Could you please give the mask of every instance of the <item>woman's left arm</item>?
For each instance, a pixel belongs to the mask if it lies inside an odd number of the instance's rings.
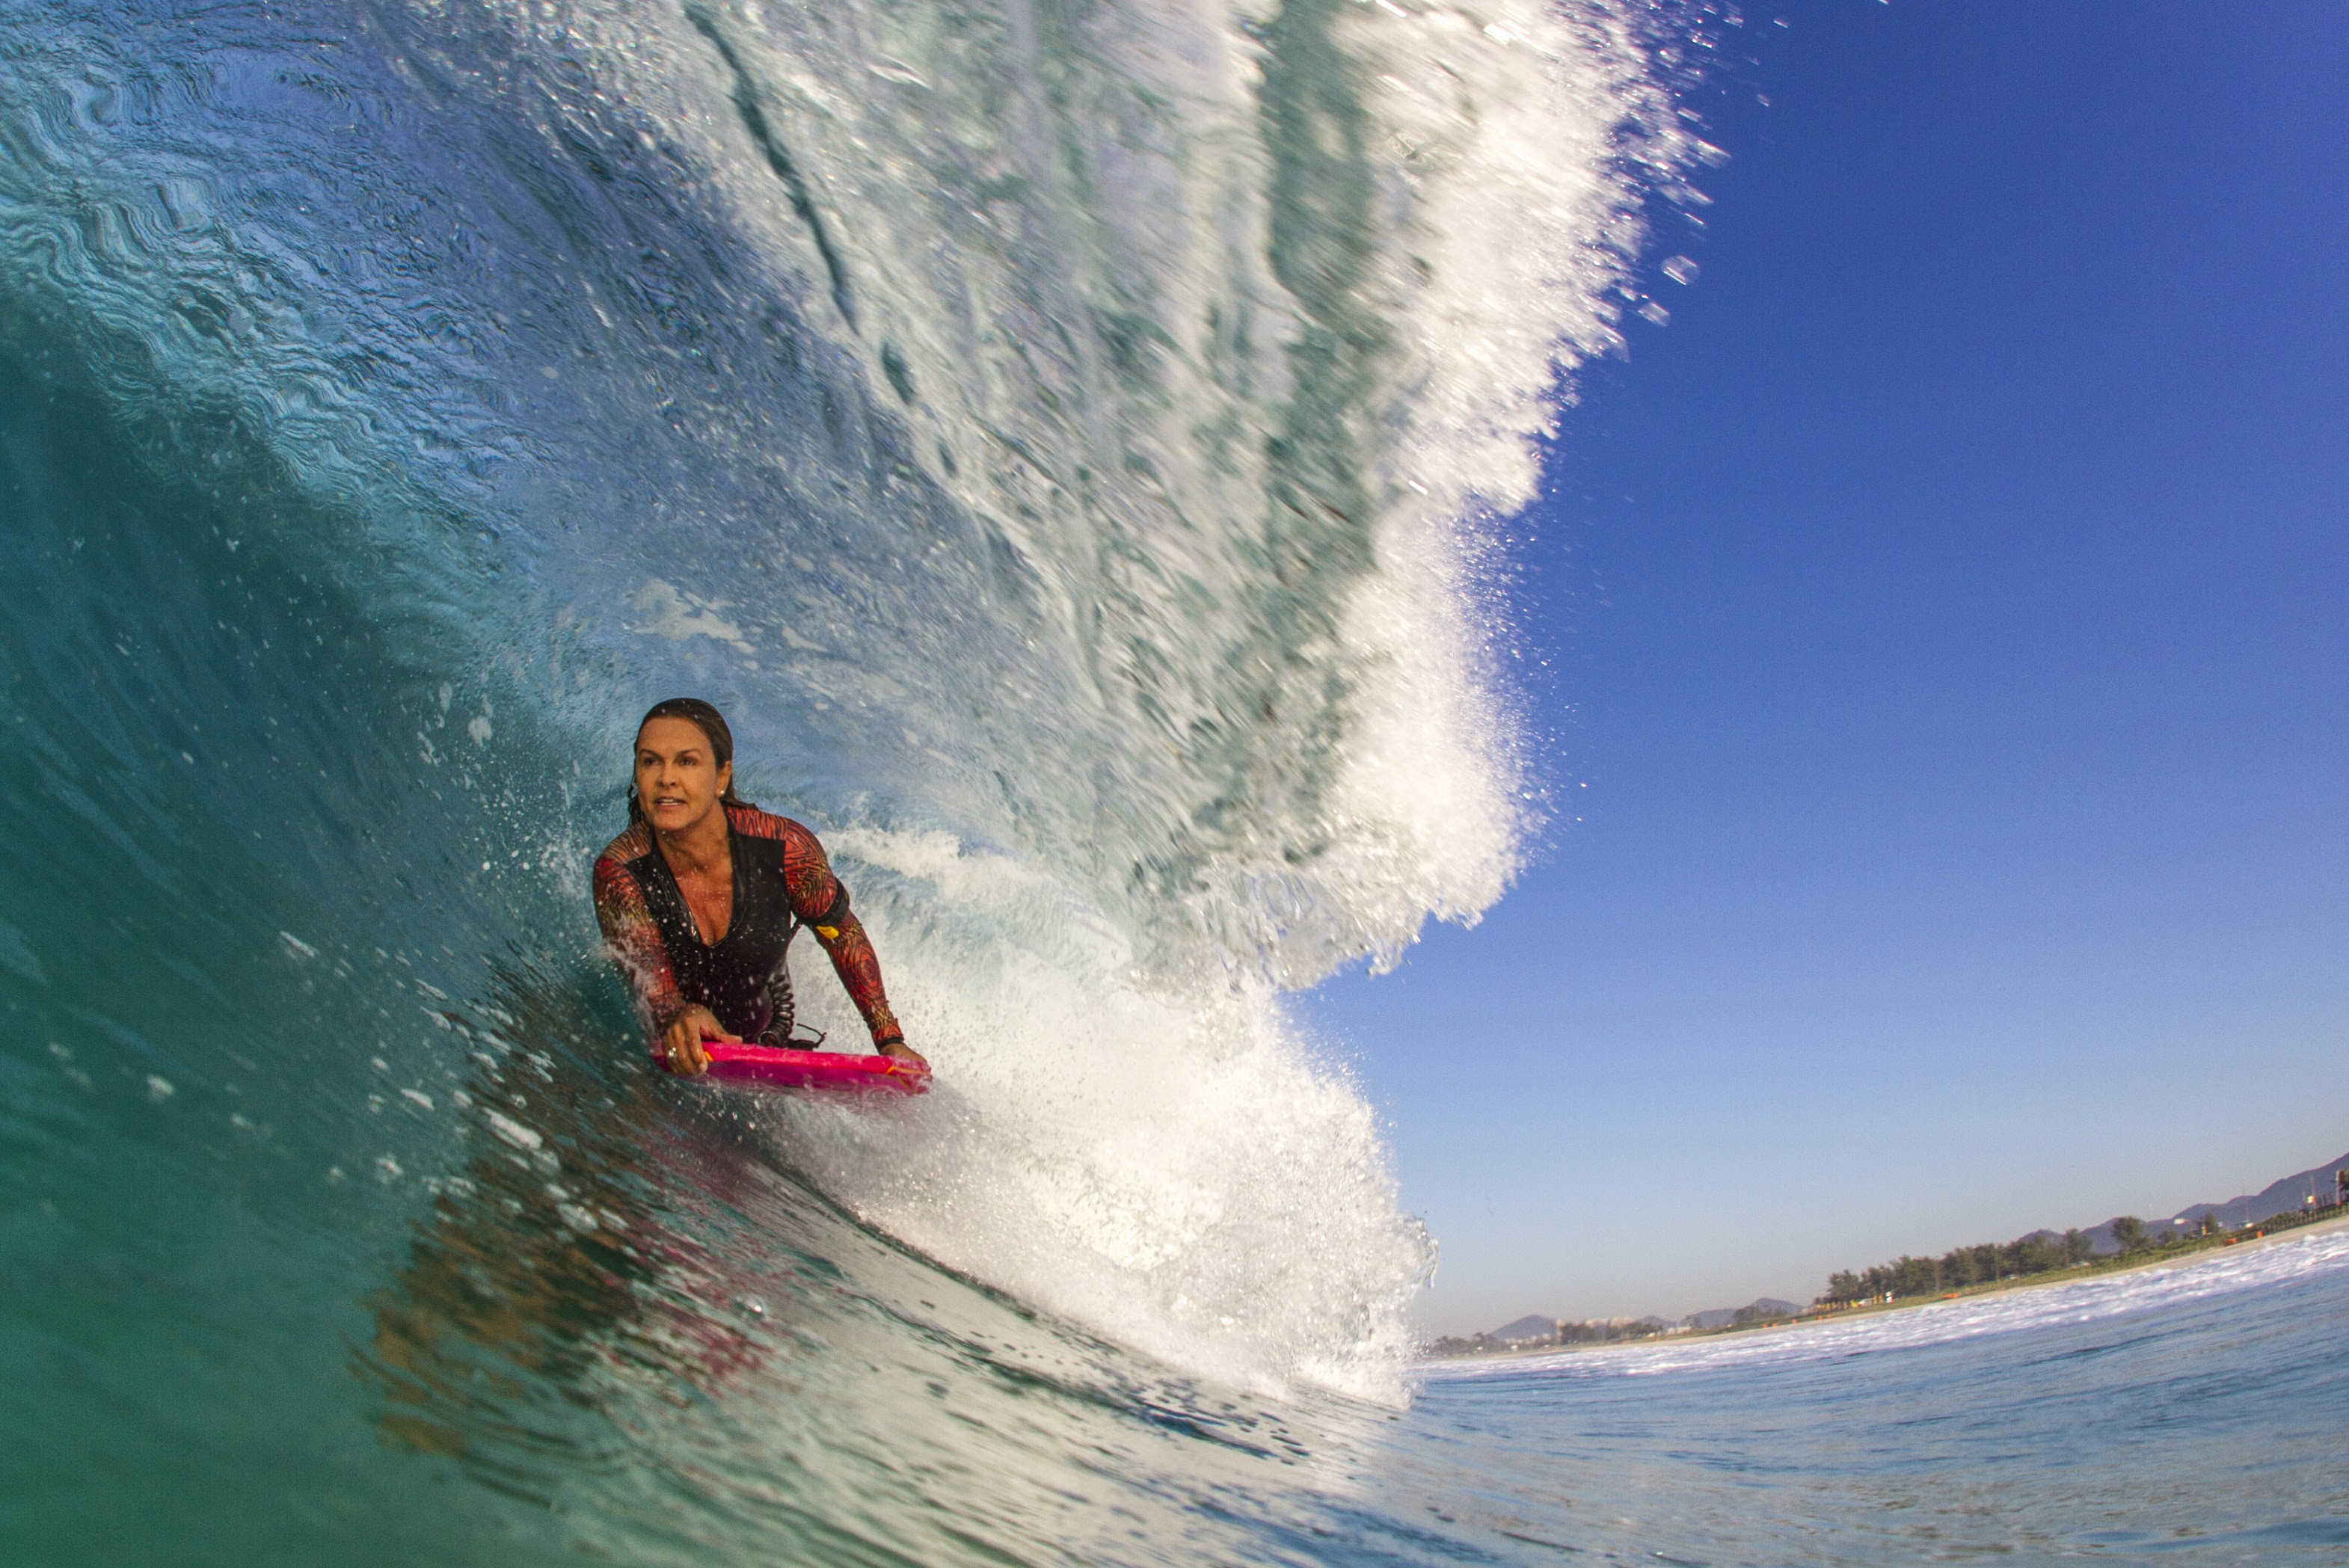
[[[847,906],[846,890],[835,882],[839,893],[833,909],[826,911],[823,918],[808,922],[821,944],[825,948],[839,978],[866,1023],[874,1046],[881,1054],[919,1061],[923,1059],[905,1044],[904,1033],[888,1004],[877,959],[862,923]]]
[[[863,924],[850,907],[847,889],[832,872],[819,841],[805,829],[793,822],[786,852],[786,881],[794,912],[823,944],[842,984],[867,1026],[875,1049],[882,1054],[920,1063],[925,1059],[910,1048],[888,1001],[876,955]]]

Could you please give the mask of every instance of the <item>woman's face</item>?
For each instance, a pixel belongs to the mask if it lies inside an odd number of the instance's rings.
[[[704,821],[731,782],[731,764],[717,765],[708,738],[699,727],[683,718],[659,717],[646,723],[637,736],[634,776],[641,810],[657,831],[669,834],[687,830]]]

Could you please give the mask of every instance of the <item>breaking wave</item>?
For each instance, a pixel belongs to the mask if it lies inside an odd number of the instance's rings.
[[[15,1254],[73,1300],[109,1269],[166,1271],[227,1367],[260,1352],[238,1304],[265,1282],[303,1334],[369,1299],[357,1365],[420,1445],[495,1446],[456,1366],[574,1390],[581,1375],[515,1348],[578,1256],[675,1295],[679,1321],[740,1323],[723,1236],[805,1228],[799,1267],[923,1271],[1222,1385],[1396,1398],[1407,1346],[1402,1311],[1433,1250],[1399,1205],[1371,1109],[1284,1020],[1278,994],[1500,897],[1540,814],[1487,614],[1492,520],[1528,500],[1566,372],[1612,344],[1648,198],[1689,198],[1670,19],[1606,5],[1309,3],[1228,7],[580,3],[127,5],[0,5],[0,427],[6,438],[6,797],[22,829],[0,852],[10,1177],[49,1195]],[[817,828],[858,896],[903,1016],[942,1087],[899,1115],[738,1106],[648,1075],[585,904],[586,860],[616,826],[628,726],[652,698],[699,692],[734,719],[747,793]],[[679,1136],[738,1151],[659,1165]],[[61,1170],[139,1176],[58,1188]]]

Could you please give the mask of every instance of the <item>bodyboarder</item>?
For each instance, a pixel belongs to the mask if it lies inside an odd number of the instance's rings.
[[[672,698],[655,705],[641,721],[636,738],[629,827],[603,851],[594,867],[594,904],[608,948],[632,985],[659,1064],[673,1074],[698,1075],[709,1067],[705,1040],[790,1046],[795,1012],[785,955],[800,926],[812,929],[883,1055],[920,1064],[891,1010],[871,943],[813,832],[796,821],[761,810],[734,794],[731,732],[715,707],[696,698]]]

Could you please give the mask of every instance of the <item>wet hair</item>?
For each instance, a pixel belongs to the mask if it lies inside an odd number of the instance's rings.
[[[714,769],[725,767],[732,761],[734,747],[730,727],[719,710],[709,703],[694,697],[672,697],[655,704],[640,719],[637,733],[655,719],[674,718],[688,721],[701,730],[711,750]],[[630,825],[646,820],[633,782],[626,794]],[[736,794],[730,781],[719,799],[725,805],[750,806]]]

